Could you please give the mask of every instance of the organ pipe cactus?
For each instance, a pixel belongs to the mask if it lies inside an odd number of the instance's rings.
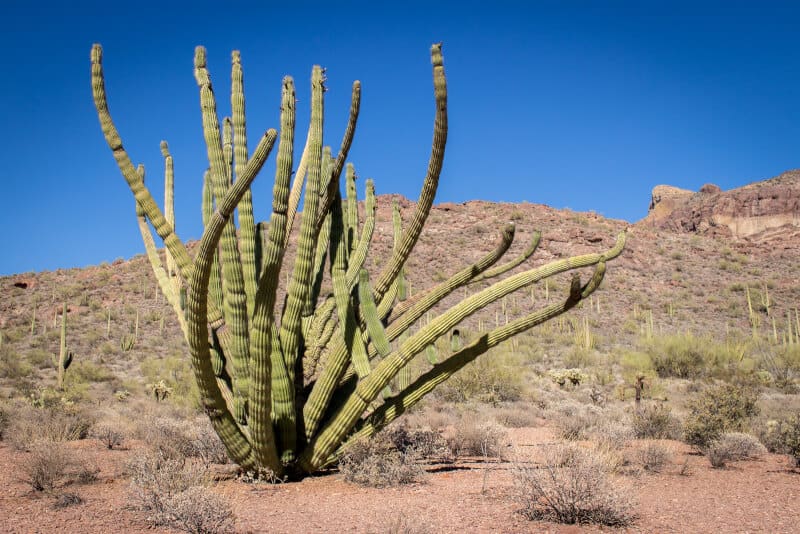
[[[171,259],[165,269],[152,259],[160,283],[182,322],[203,407],[233,460],[244,469],[280,477],[303,477],[335,462],[344,443],[354,436],[370,436],[393,420],[454,373],[502,341],[565,312],[597,289],[604,275],[606,263],[623,252],[624,232],[610,250],[562,259],[491,282],[529,258],[538,243],[539,233],[520,259],[494,267],[509,248],[516,230],[508,224],[493,250],[433,288],[407,297],[403,270],[429,215],[441,172],[447,132],[447,90],[440,44],[431,48],[436,109],[431,153],[420,196],[409,219],[403,221],[395,214],[395,245],[381,272],[371,276],[363,266],[375,223],[374,185],[367,179],[364,222],[359,218],[355,167],[345,164],[359,114],[361,85],[354,82],[348,123],[337,153],[323,143],[325,75],[319,66],[312,68],[310,125],[299,164],[295,155],[295,82],[287,76],[282,83],[280,129],[263,132],[251,153],[247,145],[241,56],[234,51],[232,65],[232,117],[220,120],[203,47],[196,48],[195,67],[209,167],[204,181],[203,208],[204,233],[192,257],[175,232],[174,222],[162,213],[129,156],[108,110],[100,45],[94,45],[91,55],[93,96],[105,139],[135,198],[140,221],[149,223],[164,243]],[[437,360],[421,376],[410,376],[407,364],[472,314],[511,293],[563,272],[594,267],[594,273],[584,285],[575,273],[570,290],[564,300],[472,337],[471,343],[455,346],[452,353]],[[255,224],[250,186],[277,142],[277,159],[270,222]],[[412,332],[411,327],[454,291],[481,279],[484,286]],[[186,292],[185,307],[175,304],[176,291],[170,284],[171,261]],[[295,256],[286,254],[295,218],[300,218]],[[400,373],[402,388],[393,394],[388,386]],[[167,175],[171,175],[171,159],[164,144]],[[287,279],[285,294],[279,298],[279,279]],[[303,216],[295,217],[304,187]],[[344,200],[339,182],[344,169]]]

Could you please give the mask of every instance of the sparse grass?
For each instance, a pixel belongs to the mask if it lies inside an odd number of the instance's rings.
[[[86,438],[92,423],[91,417],[85,412],[79,409],[58,406],[43,408],[36,408],[29,406],[19,406],[14,411],[6,433],[8,442],[18,450],[27,450],[36,443],[41,441],[56,442],[72,441]]]

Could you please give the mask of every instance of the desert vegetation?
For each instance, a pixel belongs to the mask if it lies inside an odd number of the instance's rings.
[[[215,160],[206,187],[207,236],[199,243],[177,244],[169,206],[173,176],[169,147],[163,145],[167,197],[163,214],[130,161],[122,161],[123,173],[135,192],[143,237],[154,229],[169,245],[161,251],[145,236],[147,255],[81,270],[28,273],[2,279],[0,311],[0,460],[10,467],[2,480],[46,522],[115,495],[114,506],[131,531],[242,532],[263,528],[265,518],[251,512],[280,506],[306,518],[285,528],[341,529],[343,521],[361,521],[358,531],[464,531],[464,524],[440,510],[455,510],[487,532],[501,520],[512,530],[530,529],[529,522],[595,524],[653,531],[684,527],[703,510],[669,510],[665,492],[688,508],[689,481],[702,480],[711,495],[721,485],[738,507],[751,505],[742,486],[769,487],[784,516],[768,518],[776,532],[800,519],[790,503],[800,458],[800,328],[796,261],[779,251],[706,236],[676,234],[637,225],[629,234],[625,251],[611,239],[620,222],[528,204],[435,207],[425,192],[417,204],[398,197],[378,197],[368,184],[365,201],[356,201],[354,168],[345,167],[347,140],[335,159],[312,134],[292,186],[289,150],[293,88],[285,79],[275,214],[283,214],[308,175],[307,195],[320,197],[315,217],[252,226],[253,234],[223,225],[253,175],[266,144],[252,155],[242,152],[242,117],[209,126]],[[416,495],[439,512],[414,518],[365,515],[362,503],[380,500],[389,511]],[[445,90],[440,50],[433,50],[438,136],[446,130]],[[111,148],[117,142],[101,96],[100,49],[93,49],[94,90]],[[202,50],[195,64],[207,114],[213,114]],[[246,240],[275,247],[246,261]],[[322,80],[315,69],[313,104],[321,114]],[[493,248],[488,241],[509,219],[516,223]],[[438,148],[435,140],[428,182],[437,180]],[[346,199],[326,185],[337,181],[344,172]],[[305,276],[287,259],[290,255],[308,262]],[[239,291],[230,287],[231,269],[243,274]],[[215,172],[237,177],[228,192]],[[240,76],[240,57],[234,55],[233,78]],[[516,259],[493,267],[505,253]],[[584,283],[567,271],[578,266]],[[267,134],[262,143],[273,144],[277,134]]]

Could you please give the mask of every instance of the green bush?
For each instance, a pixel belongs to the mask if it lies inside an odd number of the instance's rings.
[[[726,432],[741,432],[750,419],[759,413],[759,409],[757,405],[758,397],[758,392],[750,388],[728,384],[724,384],[709,388],[691,400],[688,404],[689,413],[684,424],[684,440],[689,444],[701,449],[706,448],[710,443],[719,438]]]
[[[487,357],[478,359],[466,366],[437,388],[437,395],[444,400],[454,402],[476,401],[494,404],[519,400],[522,396],[523,384],[518,364],[509,357],[498,357],[494,355],[487,355]]]
[[[775,453],[786,454],[792,457],[794,461],[795,467],[800,467],[800,415],[796,415],[786,419],[769,421],[766,426],[766,431],[762,433],[761,438],[769,451]]]
[[[657,337],[652,339],[647,343],[646,348],[654,369],[660,377],[694,378],[705,375],[704,342],[690,335],[670,335],[672,336]]]
[[[681,428],[680,421],[671,413],[671,409],[667,406],[663,404],[657,404],[655,405],[647,406],[635,412],[632,417],[631,422],[634,434],[637,439],[676,439],[680,436]]]

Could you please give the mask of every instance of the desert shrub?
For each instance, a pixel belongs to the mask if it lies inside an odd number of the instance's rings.
[[[796,345],[787,345],[780,347],[768,346],[761,349],[759,356],[759,366],[768,373],[772,384],[777,388],[788,393],[797,393],[797,380],[800,375],[800,346]]]
[[[561,438],[568,440],[583,440],[588,438],[590,433],[601,416],[602,412],[599,408],[592,406],[582,405],[572,402],[561,402],[553,407],[553,412],[547,419],[553,419],[556,428]]]
[[[672,457],[672,450],[663,444],[656,442],[648,442],[642,447],[637,448],[635,452],[635,457],[637,464],[641,466],[643,470],[653,473],[660,472]]]
[[[494,416],[496,421],[501,425],[507,428],[523,428],[539,426],[539,418],[541,415],[541,410],[537,407],[531,404],[514,403],[510,405],[501,407],[497,409]]]
[[[532,520],[548,520],[566,524],[593,523],[611,526],[625,526],[631,524],[635,517],[630,499],[612,486],[605,463],[596,453],[573,446],[561,444],[546,450],[543,465],[536,467],[517,465],[513,468],[514,486],[518,502],[522,505],[521,514]]]
[[[388,440],[392,443],[397,450],[406,455],[411,455],[421,458],[435,458],[444,461],[451,461],[453,455],[448,443],[441,433],[427,428],[411,428],[405,424],[395,424],[384,430]]]
[[[91,433],[92,437],[98,440],[110,450],[121,445],[125,438],[125,432],[120,426],[108,423],[104,423],[93,426]]]
[[[515,362],[508,357],[487,357],[477,359],[460,370],[449,379],[436,388],[437,396],[445,401],[458,402],[476,401],[495,404],[501,402],[517,401],[522,397],[523,384],[519,369]]]
[[[4,405],[0,405],[0,441],[4,440],[6,432],[11,420],[11,410],[8,406]]]
[[[782,420],[770,420],[760,434],[761,439],[770,452],[789,455],[793,460],[796,467],[800,467],[800,415],[796,415]]]
[[[0,345],[0,378],[15,380],[27,377],[33,372],[33,368],[26,362],[22,360],[18,354],[7,345]]]
[[[166,456],[157,450],[151,450],[133,455],[125,468],[131,479],[128,497],[132,508],[145,512],[147,521],[154,525],[168,525],[171,520],[172,498],[192,487],[204,485],[207,481],[206,473],[194,464],[183,459]]]
[[[705,362],[704,357],[706,341],[698,339],[690,335],[675,335],[654,337],[644,346],[652,364],[653,368],[660,377],[692,378],[702,376],[705,371]]]
[[[179,405],[195,408],[200,408],[199,393],[190,362],[185,358],[179,355],[162,358],[151,357],[142,361],[140,365],[145,383],[156,384],[163,380],[166,387],[171,390],[170,401]]]
[[[666,405],[662,404],[657,404],[646,406],[641,409],[634,412],[631,418],[631,424],[634,434],[637,439],[676,439],[680,437],[681,429],[680,421],[671,413],[671,409]]]
[[[760,457],[766,452],[766,448],[755,437],[748,434],[734,432],[724,434],[710,443],[706,448],[705,453],[709,460],[712,466],[717,468],[726,466],[727,462],[751,459]]]
[[[69,380],[80,383],[91,383],[112,381],[116,378],[112,372],[104,366],[85,360],[79,360],[71,365],[67,375]]]
[[[196,447],[190,425],[187,421],[182,421],[163,416],[147,416],[140,419],[136,433],[138,438],[145,442],[163,456],[180,460],[195,455]]]
[[[506,432],[498,425],[492,422],[478,421],[475,417],[465,416],[455,427],[453,434],[448,437],[449,448],[457,456],[478,456],[500,458],[506,438]]]
[[[167,503],[167,511],[169,525],[179,530],[193,534],[219,534],[234,532],[234,515],[229,503],[223,498],[217,495],[207,488],[200,486],[193,486],[172,496]]]
[[[52,491],[58,483],[66,476],[71,465],[71,457],[70,452],[65,450],[60,443],[40,441],[30,446],[30,451],[21,462],[19,467],[22,474],[22,481],[29,485],[36,491]]]
[[[405,454],[398,450],[385,433],[380,433],[372,438],[362,438],[351,441],[345,447],[344,452],[339,462],[339,469],[345,480],[359,485],[373,487],[386,487],[415,482],[421,476],[423,471],[415,462],[414,454]]]
[[[59,494],[54,502],[52,506],[55,509],[61,509],[80,504],[82,504],[84,501],[78,494],[70,492],[65,492]]]
[[[86,438],[92,423],[92,418],[85,412],[73,407],[65,407],[57,406],[46,408],[37,408],[30,406],[21,406],[16,409],[7,430],[7,437],[12,446],[19,450],[27,450],[36,443],[40,441],[59,442],[78,440]]]
[[[688,404],[689,412],[684,424],[684,440],[689,444],[701,449],[727,432],[734,432],[743,430],[749,419],[758,414],[759,410],[757,405],[758,393],[749,388],[727,384],[710,387],[692,399]]]
[[[634,436],[630,426],[621,421],[606,419],[600,424],[596,425],[591,435],[592,439],[600,446],[609,450],[622,450]]]
[[[190,435],[190,445],[185,451],[187,456],[199,458],[206,466],[213,464],[226,464],[229,460],[226,450],[223,443],[213,428],[208,418],[204,417],[201,421],[196,421],[196,425]]]

